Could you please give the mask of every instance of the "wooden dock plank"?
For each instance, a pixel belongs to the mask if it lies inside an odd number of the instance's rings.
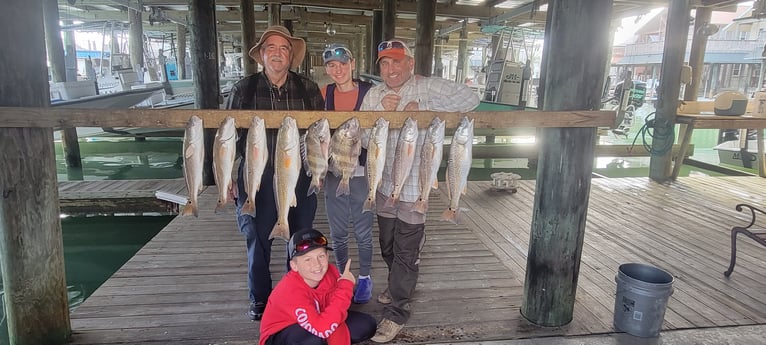
[[[742,240],[739,245],[738,264],[731,278],[725,278],[722,273],[728,264],[731,226],[745,222],[746,216],[733,210],[736,203],[748,202],[763,206],[766,202],[766,179],[750,177],[689,177],[665,186],[645,178],[593,179],[574,316],[569,326],[549,328],[530,325],[520,314],[535,185],[533,181],[522,181],[517,194],[492,192],[488,182],[470,182],[467,193],[461,199],[464,225],[455,225],[438,220],[447,203],[445,194],[436,190],[432,195],[419,280],[413,302],[413,317],[396,340],[400,343],[413,343],[491,340],[612,333],[612,314],[618,266],[626,262],[644,262],[667,270],[675,276],[674,292],[669,301],[663,329],[673,329],[766,324],[766,259],[762,248]],[[73,344],[128,342],[146,344],[253,343],[257,337],[257,325],[244,317],[247,304],[246,262],[243,236],[238,232],[233,215],[214,215],[215,188],[210,188],[201,195],[201,218],[177,217],[72,314]],[[272,277],[277,281],[285,269],[284,241],[275,239],[272,250]],[[385,269],[376,242],[372,274],[375,294],[385,289]],[[383,306],[373,302],[351,307],[379,317]],[[321,201],[315,225],[327,233],[327,221]],[[356,243],[350,239],[350,255],[356,260]]]

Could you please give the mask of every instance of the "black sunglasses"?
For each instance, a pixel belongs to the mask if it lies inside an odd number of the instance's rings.
[[[323,236],[300,240],[292,250],[290,257],[292,258],[305,251],[313,247],[326,247],[328,244],[327,237]]]
[[[405,46],[402,42],[398,41],[382,41],[378,46],[378,50],[379,52],[387,49],[397,48],[398,49],[402,49],[406,50]]]
[[[326,49],[323,54],[323,56],[325,60],[330,58],[333,56],[337,56],[339,57],[344,56],[348,58],[349,59],[353,58],[352,57],[351,53],[347,49],[342,47],[337,47],[339,48],[330,49]]]

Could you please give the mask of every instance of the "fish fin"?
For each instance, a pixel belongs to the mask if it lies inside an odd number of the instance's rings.
[[[288,224],[282,224],[282,223],[278,221],[275,225],[269,237],[269,240],[276,238],[280,238],[286,240],[284,241],[289,241],[289,228]]]
[[[466,185],[463,189],[462,191],[462,195],[466,195],[467,191],[467,183]]]
[[[443,212],[442,217],[443,220],[449,221],[455,224],[459,224],[458,221],[458,214],[459,210],[454,210],[450,208],[449,208]]]
[[[291,193],[289,193],[288,197],[290,200],[289,206],[292,207],[296,207],[297,205],[297,197],[294,191]]]
[[[428,206],[427,200],[425,200],[421,198],[419,198],[415,203],[413,206],[413,211],[423,214],[427,214],[426,213]]]
[[[186,157],[187,159],[192,157],[194,153],[194,149],[193,145],[189,145],[186,149],[184,155],[185,159]]]
[[[302,135],[300,141],[299,139],[300,147],[300,155],[302,160],[303,168],[306,173],[307,176],[311,177],[313,175],[312,174],[309,168],[308,157],[307,146],[305,142],[306,137],[308,132]]]
[[[336,191],[336,196],[349,195],[350,193],[350,183],[349,178],[343,177],[342,177],[340,182]]]
[[[438,179],[434,179],[433,186],[432,184],[432,189],[438,189],[439,187],[438,183]]]
[[[193,215],[198,218],[198,208],[196,204],[193,204],[190,200],[184,207],[181,213],[181,216],[189,216]]]
[[[451,199],[451,189],[450,182],[449,165],[445,171],[445,179],[447,195],[447,199]]]
[[[368,196],[363,206],[363,212],[374,212],[376,207],[376,202],[374,194],[373,196]]]
[[[392,195],[386,201],[384,205],[384,207],[389,208],[394,207],[398,201],[398,196],[396,196],[396,197]]]
[[[252,215],[254,215],[255,211],[255,203],[249,195],[248,197],[243,206],[242,205],[241,213]]]

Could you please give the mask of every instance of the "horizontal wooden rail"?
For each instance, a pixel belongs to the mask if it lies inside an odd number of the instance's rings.
[[[154,109],[80,109],[0,107],[0,127],[26,128],[31,127],[137,127],[160,128],[184,128],[190,116],[196,115],[203,119],[203,123],[206,128],[217,128],[222,120],[228,116],[235,117],[238,127],[249,127],[251,118],[256,115],[264,119],[267,128],[278,128],[284,116],[289,115],[295,118],[300,128],[305,128],[318,119],[327,118],[334,129],[347,119],[356,116],[360,121],[361,126],[367,128],[373,126],[376,119],[382,116],[390,122],[390,128],[400,128],[408,116],[417,120],[420,127],[424,129],[435,115],[446,121],[446,128],[456,128],[461,117],[466,115],[473,119],[475,128],[551,127],[614,127],[616,116],[615,111],[527,111],[454,113],[426,112],[347,112],[325,111],[265,111],[243,110],[171,109],[158,110]]]
[[[538,158],[538,150],[537,145],[531,144],[477,144],[473,146],[472,157],[475,159],[498,159],[521,158]],[[622,145],[596,145],[594,154],[598,157],[645,157],[651,155],[642,146]],[[672,157],[677,157],[680,150],[680,145],[675,144],[672,150]],[[694,145],[690,145],[685,155],[686,158],[694,154]],[[449,154],[449,145],[444,145],[444,159],[447,159]]]

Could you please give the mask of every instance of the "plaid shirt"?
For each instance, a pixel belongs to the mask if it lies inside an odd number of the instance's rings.
[[[469,112],[476,108],[479,103],[478,96],[467,86],[463,84],[458,84],[445,79],[433,77],[425,77],[413,75],[401,88],[398,93],[388,87],[384,84],[380,84],[372,88],[365,97],[361,106],[360,111],[384,111],[381,101],[387,94],[398,94],[401,98],[397,111],[402,111],[407,104],[412,101],[418,102],[420,110],[450,112]],[[410,174],[407,178],[400,194],[400,200],[407,202],[416,202],[420,195],[419,180],[420,152],[422,148],[426,131],[425,129],[419,129],[415,156]],[[392,171],[394,159],[396,154],[396,146],[400,129],[390,129],[386,152],[386,161],[383,173],[381,185],[377,191],[390,196],[393,191]]]
[[[311,80],[290,70],[283,86],[279,87],[272,84],[263,71],[242,79],[233,85],[225,106],[226,109],[282,110],[324,110],[325,103],[317,84]],[[277,129],[266,129],[268,151],[270,152],[267,165],[273,167],[273,159],[276,146]],[[238,132],[237,154],[243,156],[247,135],[248,128],[240,128]]]

